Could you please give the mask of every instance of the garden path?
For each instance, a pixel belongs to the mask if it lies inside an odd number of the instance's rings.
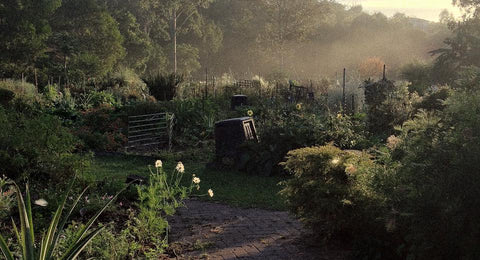
[[[345,259],[348,252],[341,250],[309,247],[304,241],[304,235],[308,233],[299,222],[290,216],[287,212],[258,209],[243,209],[221,204],[191,199],[185,202],[187,207],[180,209],[176,215],[169,220],[171,227],[171,255],[177,255],[177,259],[299,259]]]

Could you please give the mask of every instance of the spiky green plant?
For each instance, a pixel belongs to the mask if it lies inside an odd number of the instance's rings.
[[[13,226],[19,245],[21,249],[22,259],[29,260],[49,260],[54,258],[53,253],[58,241],[61,232],[66,224],[68,219],[71,214],[86,190],[85,188],[74,202],[70,209],[61,222],[63,211],[65,208],[66,200],[74,182],[70,186],[62,197],[61,202],[55,213],[47,231],[43,234],[39,248],[35,243],[34,228],[34,224],[32,220],[31,201],[28,183],[26,186],[26,198],[24,199],[18,185],[14,183],[17,199],[20,218],[20,233],[14,221]],[[91,232],[89,231],[93,224],[103,212],[117,197],[124,189],[119,192],[102,207],[87,223],[78,233],[73,242],[71,247],[66,250],[58,259],[73,259],[77,257],[86,246],[104,227],[97,228]],[[0,234],[0,249],[7,260],[13,260],[14,256],[8,247],[5,239]]]

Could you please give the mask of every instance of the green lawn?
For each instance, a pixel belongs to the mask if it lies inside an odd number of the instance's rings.
[[[279,210],[285,210],[285,206],[281,197],[277,194],[282,188],[277,184],[284,179],[281,177],[268,177],[249,175],[244,173],[231,171],[218,171],[205,168],[205,163],[193,162],[184,162],[185,168],[185,181],[190,181],[193,173],[201,179],[201,188],[198,194],[206,194],[208,189],[212,189],[215,195],[211,200],[213,200],[235,206],[244,207],[252,207]],[[93,161],[91,166],[84,172],[83,177],[92,181],[97,181],[108,180],[120,187],[125,182],[126,176],[132,174],[148,176],[149,172],[148,165],[153,166],[155,159],[136,156],[128,156],[96,156]],[[173,161],[164,161],[164,169],[168,172],[172,172],[177,162]],[[210,200],[208,195],[200,198]]]

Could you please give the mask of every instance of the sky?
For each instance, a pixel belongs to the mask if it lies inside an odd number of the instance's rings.
[[[370,13],[381,12],[390,17],[391,16],[398,12],[404,13],[408,16],[425,19],[431,21],[439,21],[439,15],[442,10],[446,9],[457,17],[461,14],[460,10],[452,5],[452,0],[337,0],[337,2],[348,5],[362,5],[364,10]]]

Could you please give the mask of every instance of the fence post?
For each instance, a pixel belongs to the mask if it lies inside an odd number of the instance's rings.
[[[353,94],[351,95],[352,109],[352,115],[355,114],[355,95]]]
[[[342,101],[342,113],[345,114],[346,104],[346,92],[345,94],[346,90],[346,68],[344,68],[343,73],[343,84]]]

